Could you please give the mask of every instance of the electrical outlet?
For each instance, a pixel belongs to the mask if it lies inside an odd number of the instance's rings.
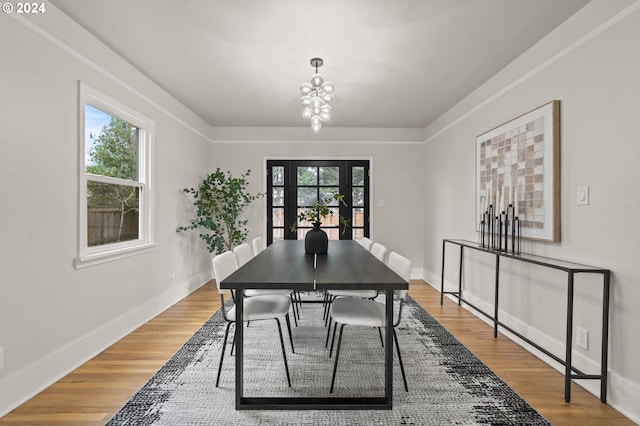
[[[579,327],[576,327],[576,345],[584,349],[588,349],[588,331]]]
[[[175,274],[171,273],[173,274],[170,274],[169,279],[169,284],[173,285],[175,281]]]
[[[1,371],[4,367],[4,348],[2,347],[0,347],[0,369]]]

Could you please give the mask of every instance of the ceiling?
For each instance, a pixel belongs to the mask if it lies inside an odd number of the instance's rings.
[[[51,0],[52,3],[212,126],[217,127],[308,127],[308,121],[302,118],[299,91],[300,84],[309,80],[314,71],[309,62],[312,57],[322,57],[325,63],[319,72],[336,87],[332,118],[326,126],[345,128],[423,128],[512,61],[586,4],[587,0],[183,0]]]

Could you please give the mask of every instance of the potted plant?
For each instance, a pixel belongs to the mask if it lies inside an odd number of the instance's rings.
[[[190,221],[190,225],[177,227],[177,232],[200,229],[202,232],[198,235],[207,245],[209,252],[218,254],[231,249],[247,240],[248,232],[246,227],[248,219],[241,219],[241,215],[245,208],[264,193],[250,194],[247,190],[249,170],[239,178],[233,177],[229,171],[225,174],[218,167],[215,172],[207,175],[203,180],[198,188],[184,188],[182,192],[191,194],[193,198],[193,204],[196,208],[196,217]]]
[[[301,212],[296,216],[296,220],[291,226],[291,231],[296,233],[299,223],[309,222],[313,225],[312,229],[308,231],[305,237],[305,252],[308,254],[326,254],[328,247],[328,236],[321,228],[322,220],[328,216],[333,216],[334,212],[331,206],[335,201],[346,206],[343,194],[334,194],[333,196],[323,198],[314,202],[314,204]],[[346,232],[348,221],[339,215],[339,222],[342,227],[342,233]]]

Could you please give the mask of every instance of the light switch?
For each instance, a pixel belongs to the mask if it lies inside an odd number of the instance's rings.
[[[578,186],[577,189],[577,204],[580,205],[588,205],[589,203],[589,186]]]
[[[384,208],[385,206],[386,208],[386,200],[379,199],[377,203],[378,207]]]

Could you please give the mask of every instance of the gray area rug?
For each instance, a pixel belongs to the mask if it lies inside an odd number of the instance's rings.
[[[402,321],[397,331],[410,391],[405,393],[398,361],[394,359],[394,381],[393,410],[359,411],[332,410],[272,411],[236,411],[234,387],[235,357],[226,355],[219,388],[214,388],[225,324],[220,311],[216,312],[194,335],[123,407],[107,425],[325,425],[468,425],[481,424],[504,425],[546,425],[550,424],[447,331],[409,296],[404,307]],[[307,303],[301,307],[301,318],[297,328],[292,324],[296,354],[292,353],[285,334],[292,387],[288,389],[277,328],[274,321],[253,322],[245,330],[245,396],[329,396],[333,360],[325,346],[326,329],[322,320],[322,305]],[[377,330],[346,326],[344,334],[334,396],[384,396],[383,352]],[[307,298],[321,297],[311,293]]]

